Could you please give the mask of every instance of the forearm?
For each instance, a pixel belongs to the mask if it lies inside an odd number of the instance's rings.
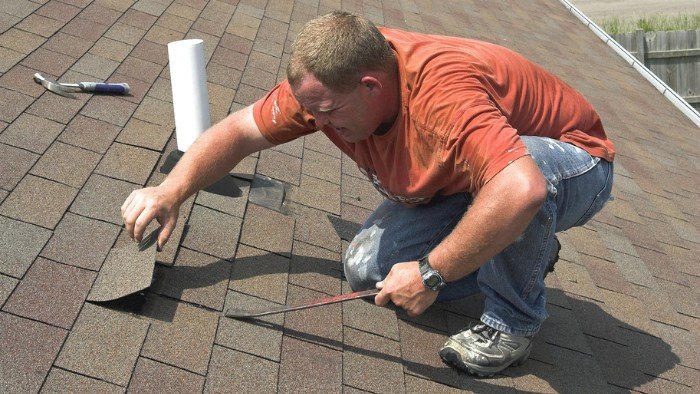
[[[541,206],[546,196],[546,182],[531,157],[524,157],[511,164],[483,187],[464,216],[451,233],[430,253],[429,260],[431,265],[441,273],[446,281],[455,281],[475,271],[482,265],[509,245],[522,234]]]
[[[252,105],[230,115],[209,129],[193,143],[161,185],[176,195],[180,203],[198,191],[215,182],[225,175],[244,158],[251,153],[267,148],[272,145],[260,135],[252,118]]]

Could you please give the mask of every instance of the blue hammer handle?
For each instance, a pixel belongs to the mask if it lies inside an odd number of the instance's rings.
[[[82,82],[78,84],[82,91],[104,93],[112,93],[125,94],[125,95],[130,93],[130,86],[126,83],[104,83],[86,82]]]

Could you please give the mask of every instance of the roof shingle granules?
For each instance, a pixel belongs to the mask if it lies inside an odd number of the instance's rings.
[[[471,391],[592,392],[631,390],[650,392],[696,392],[700,379],[697,251],[700,241],[697,129],[648,83],[557,2],[349,2],[329,5],[325,2],[245,0],[5,0],[0,3],[0,346],[0,391],[189,391],[451,392],[455,387]],[[181,207],[178,226],[158,259],[155,281],[140,312],[126,312],[82,302],[111,247],[127,242],[118,208],[133,189],[159,184],[166,176],[158,171],[175,146],[166,43],[183,37],[204,39],[212,120],[254,102],[284,76],[292,41],[304,22],[336,6],[361,13],[378,24],[440,34],[461,35],[507,45],[539,63],[579,90],[594,104],[618,149],[614,201],[584,227],[559,235],[563,247],[556,271],[547,278],[549,313],[527,364],[487,380],[477,380],[447,368],[435,354],[447,336],[475,322],[483,307],[483,296],[434,306],[417,318],[361,300],[249,321],[236,321],[222,316],[226,307],[261,308],[352,291],[342,277],[341,253],[381,198],[357,167],[319,132],[244,159],[224,185],[188,199]],[[132,96],[79,94],[74,101],[45,91],[30,78],[38,70],[67,83],[100,79],[131,84]],[[280,207],[267,208],[247,201],[265,190],[250,186],[255,173],[286,182],[287,196]]]

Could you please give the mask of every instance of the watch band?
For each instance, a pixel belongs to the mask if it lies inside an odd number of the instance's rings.
[[[418,260],[419,265],[419,269],[422,279],[424,286],[434,291],[438,291],[444,288],[446,284],[441,274],[436,270],[431,267],[429,263],[428,255],[427,254]]]

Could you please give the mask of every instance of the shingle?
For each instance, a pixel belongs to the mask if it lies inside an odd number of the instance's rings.
[[[155,16],[160,16],[164,12],[168,5],[166,4],[159,3],[154,0],[141,0],[132,6],[133,9]]]
[[[123,223],[120,212],[120,208],[126,199],[132,191],[138,188],[138,185],[119,180],[114,179],[95,174],[93,174],[88,180],[78,195],[71,208],[72,212],[89,217],[110,222],[119,225]]]
[[[133,392],[167,392],[172,393],[177,392],[190,393],[201,392],[204,384],[204,377],[181,369],[145,358],[141,357],[138,361],[129,386],[129,390]]]
[[[234,99],[235,103],[231,105],[233,110],[235,104],[239,104],[243,106],[243,107],[251,105],[258,101],[261,97],[267,93],[265,90],[248,85],[240,83]]]
[[[192,20],[187,19],[173,14],[168,12],[166,12],[157,19],[156,25],[165,28],[176,31],[182,33],[187,33],[192,25],[193,24]]]
[[[293,206],[296,213],[296,224],[294,234],[294,239],[300,241],[327,249],[334,252],[340,252],[341,248],[341,243],[337,225],[342,220],[334,216],[318,210],[301,206]]]
[[[157,18],[154,16],[144,12],[139,11],[132,7],[125,12],[120,18],[119,22],[135,27],[142,29],[147,30],[156,22]]]
[[[292,246],[294,219],[277,212],[252,204],[248,204],[246,215],[244,220],[240,242],[258,248],[282,255],[289,256]]]
[[[222,65],[228,67],[233,68],[237,70],[244,71],[246,65],[247,55],[226,48],[222,46],[217,46],[212,56],[211,61]]]
[[[67,329],[70,329],[97,274],[88,271],[39,258],[34,263],[3,308],[5,311]]]
[[[107,30],[109,26],[79,17],[76,17],[69,22],[61,31],[68,34],[94,42],[98,40]]]
[[[26,113],[64,124],[69,123],[86,103],[90,95],[88,94],[80,94],[76,95],[76,99],[69,99],[51,92],[46,92],[27,109]],[[66,74],[73,72],[69,71]]]
[[[136,109],[136,104],[127,101],[117,97],[111,96],[96,96],[98,95],[92,97],[81,111],[81,114],[90,117],[102,120],[118,126],[124,126]]]
[[[223,34],[223,35],[219,43],[219,46],[241,53],[246,54],[250,54],[251,49],[253,44],[251,40],[238,36],[230,34]]]
[[[404,377],[401,354],[400,343],[395,341],[349,328],[345,328],[344,333],[343,374],[343,383],[358,388],[374,392],[380,392],[384,393],[404,391]]]
[[[149,301],[144,308],[142,315],[154,319],[152,323],[141,352],[143,356],[156,360],[203,375],[206,374],[211,350],[214,341],[218,319],[217,314],[184,303],[178,302],[161,297],[149,297]]]
[[[336,157],[331,156],[308,149],[304,151],[304,158],[302,166],[302,173],[308,175],[328,181],[336,184],[340,184],[341,176],[341,160]]]
[[[51,37],[42,47],[48,50],[66,55],[77,59],[87,52],[93,44],[92,41],[66,34],[62,32],[58,32]],[[57,3],[55,1],[47,4]]]
[[[301,172],[301,160],[298,158],[272,150],[266,150],[261,152],[259,157],[257,171],[260,174],[265,175],[278,180],[296,185],[298,185]]]
[[[400,320],[399,323],[399,328],[401,335],[401,349],[404,361],[404,371],[408,374],[426,378],[441,383],[453,386],[457,386],[459,379],[458,373],[453,369],[443,364],[438,354],[438,351],[448,337],[445,334],[431,328],[420,326]]]
[[[34,97],[38,97],[45,92],[45,88],[42,85],[34,83],[27,83],[31,81],[36,70],[24,66],[20,64],[13,67],[0,78],[0,86]]]
[[[118,143],[113,143],[98,166],[95,170],[96,173],[142,185],[145,184],[154,168],[160,157],[160,153],[149,150]]]
[[[285,303],[287,292],[287,286],[289,266],[289,259],[284,257],[257,249],[241,244],[238,248],[231,273],[231,279],[229,283],[230,289],[281,304]]]
[[[261,317],[255,321],[238,320],[226,317],[220,317],[215,344],[279,362],[283,335],[282,330],[284,319],[283,313]],[[279,306],[280,305],[241,293],[229,291],[225,309],[234,308],[249,310],[260,310]]]
[[[29,114],[22,114],[11,124],[7,128],[0,136],[0,142],[26,149],[39,154],[43,153],[61,132],[64,126],[58,123]]]
[[[174,129],[174,118],[173,107],[171,103],[153,98],[149,96],[146,96],[139,106],[134,115],[137,118],[148,122],[166,127],[170,129]]]
[[[309,149],[318,152],[333,156],[334,157],[341,158],[341,151],[326,137],[324,133],[320,132],[316,132],[305,136],[305,149]]]
[[[162,76],[160,76],[151,86],[147,93],[148,97],[154,98],[165,102],[172,103],[172,92],[171,81]],[[167,127],[172,131],[173,127]],[[163,69],[168,71],[168,68]]]
[[[198,193],[196,199],[196,203],[243,219],[250,187],[250,182],[229,176],[206,188]]]
[[[31,97],[21,93],[2,88],[0,88],[0,120],[7,122],[13,122],[33,101]]]
[[[341,289],[341,284],[340,277],[342,270],[339,253],[330,251],[311,245],[299,241],[295,241],[291,260],[289,282],[301,286],[331,295],[336,295],[340,293]]]
[[[244,353],[214,345],[210,368],[205,387],[204,393],[233,392],[277,392],[277,379],[280,367],[277,363]]]
[[[230,171],[230,174],[237,177],[249,180],[253,180],[257,165],[257,157],[251,155],[246,157],[242,160]]]
[[[117,61],[109,59],[94,53],[88,52],[81,57],[71,68],[73,70],[90,76],[102,81],[106,79],[116,70],[120,63]]]
[[[141,40],[133,49],[130,55],[135,58],[144,60],[158,65],[165,66],[168,62],[168,53],[167,46],[155,43],[145,40]]]
[[[32,14],[26,18],[20,23],[16,25],[17,28],[23,30],[40,35],[47,38],[51,36],[64,26],[64,23],[53,19],[44,17],[36,14]]]
[[[182,242],[183,246],[224,259],[231,259],[235,254],[236,246],[240,232],[241,224],[241,219],[195,204],[190,215],[189,222],[189,227]]]
[[[79,15],[79,17],[98,23],[110,25],[117,21],[121,15],[120,11],[113,10],[94,3],[86,7]]]
[[[221,37],[223,34],[227,24],[200,18],[195,21],[195,22],[191,29],[195,30],[200,31],[214,36]]]
[[[417,393],[438,392],[448,394],[455,394],[463,392],[462,390],[435,382],[407,374],[405,376],[405,382],[406,392],[411,393]]]
[[[382,196],[372,185],[367,179],[360,179],[347,175],[343,175],[342,188],[342,202],[348,204],[355,205],[368,210],[374,210],[383,200]]]
[[[25,54],[0,46],[0,72],[7,72],[24,58]]]
[[[7,275],[17,278],[22,278],[29,267],[44,246],[51,235],[51,231],[29,224],[0,216],[0,272]]]
[[[202,10],[182,4],[173,3],[166,9],[167,13],[170,13],[192,21],[196,20]]]
[[[340,215],[340,195],[341,187],[335,184],[305,175],[301,175],[301,185],[297,188],[293,188],[289,198],[294,201],[301,204],[337,215]]]
[[[54,367],[51,370],[41,390],[42,393],[57,393],[55,394],[70,392],[76,393],[79,392],[102,393],[106,394],[115,393],[124,393],[124,388],[113,384],[84,376]]]
[[[150,62],[133,56],[128,56],[119,66],[117,72],[143,81],[149,83],[153,83],[163,69],[163,65]]]
[[[288,313],[285,319],[285,334],[338,350],[342,350],[342,312],[341,305],[337,303]],[[294,305],[326,297],[329,295],[312,290],[307,289],[290,284],[288,289],[287,305]]]
[[[60,53],[47,50],[43,48],[38,48],[23,60],[22,64],[26,66],[51,75],[61,75],[67,71],[76,60],[75,58]]]
[[[119,228],[115,225],[76,215],[67,212],[55,230],[52,237],[40,254],[44,257],[70,265],[96,271],[100,268],[119,232]]]
[[[361,173],[356,163],[347,155],[343,154],[341,162],[342,161],[341,165],[342,169],[342,174],[350,175],[350,176],[365,180],[368,177]]]
[[[99,154],[91,151],[69,145],[56,141],[51,146],[41,157],[29,173],[60,182],[79,189],[86,181],[101,158]]]
[[[46,39],[38,35],[15,28],[12,28],[0,35],[0,46],[19,52],[26,55],[29,54],[39,47]]]
[[[100,153],[105,153],[119,132],[120,128],[106,122],[80,115],[78,115],[67,125],[63,133],[59,136],[59,140],[73,145],[82,147]]]
[[[0,144],[0,188],[8,190],[12,190],[19,182],[34,164],[39,156],[30,152],[4,144]]]
[[[156,267],[156,280],[152,288],[154,292],[192,303],[205,306],[219,311],[223,309],[231,266],[230,262],[184,248],[180,248],[174,267]]]
[[[19,281],[11,277],[0,274],[0,307],[2,307],[5,302],[15,288]]]
[[[394,310],[388,307],[379,307],[374,304],[372,298],[349,301],[342,303],[343,325],[349,327],[375,334],[398,341],[399,339],[398,319]],[[348,293],[352,291],[347,282],[343,282],[343,293]]]
[[[229,115],[229,109],[235,95],[235,90],[208,82],[207,84],[208,88],[209,102],[211,121],[213,124],[217,123],[225,118]]]
[[[33,176],[28,174],[0,206],[0,213],[7,216],[51,229],[55,227],[77,194],[78,190],[58,183]]]
[[[131,145],[134,145],[156,150],[162,151],[166,144],[172,132],[172,129],[162,126],[150,123],[135,118],[131,118],[117,138],[117,141]]]
[[[141,40],[146,33],[146,31],[142,29],[124,24],[124,23],[117,22],[109,28],[109,30],[103,36],[109,38],[134,46]]]
[[[68,22],[79,13],[81,9],[72,5],[71,5],[56,1],[49,1],[36,11],[35,14],[37,14],[64,22]]]
[[[285,336],[282,347],[282,361],[280,369],[278,391],[283,392],[310,392],[314,391],[328,393],[340,393],[342,386],[342,352],[334,350],[290,337]]]
[[[2,382],[0,386],[3,392],[19,392],[23,391],[38,392],[65,337],[66,331],[62,329],[8,314],[0,311],[0,344],[3,350],[0,354],[0,370],[2,374]]]
[[[78,373],[124,386],[128,383],[148,329],[148,323],[135,317],[119,312],[86,303],[83,308],[56,361],[55,365]]]
[[[166,45],[170,42],[180,40],[184,38],[184,33],[169,29],[156,25],[151,28],[145,36],[144,39],[162,45]]]

